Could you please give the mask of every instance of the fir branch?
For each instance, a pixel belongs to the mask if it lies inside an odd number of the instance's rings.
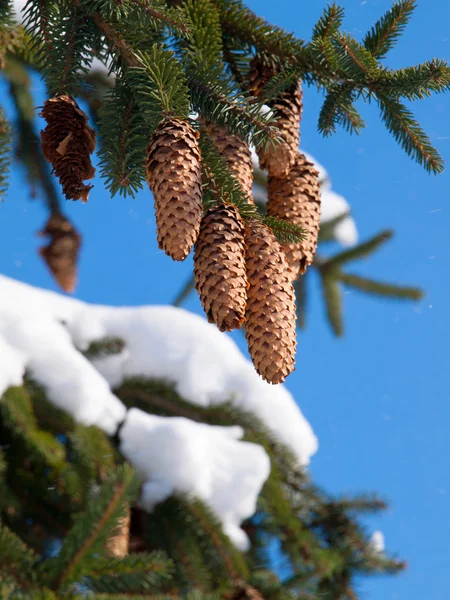
[[[233,93],[232,89],[233,81],[222,78],[222,73],[217,71],[214,77],[212,67],[197,65],[195,71],[191,69],[188,75],[188,83],[194,108],[208,120],[216,123],[249,143],[254,144],[256,148],[273,146],[281,141],[278,130],[275,126],[275,116],[270,113],[265,113],[262,102],[250,103],[241,93]]]
[[[119,518],[125,513],[128,503],[135,498],[139,486],[139,482],[131,468],[126,464],[118,468],[113,475],[104,483],[97,494],[93,495],[88,504],[85,512],[78,517],[72,529],[66,537],[60,552],[57,557],[48,559],[40,565],[40,573],[44,581],[53,589],[60,590],[66,588],[72,582],[89,573],[89,564],[93,555],[104,552],[106,542],[116,526]]]
[[[307,51],[304,43],[292,34],[287,33],[281,28],[269,23],[248,9],[241,0],[214,0],[219,9],[222,28],[226,33],[249,45],[254,46],[262,53],[278,57],[283,60],[293,59],[307,70]]]
[[[319,115],[318,126],[319,132],[326,136],[336,131],[337,125],[342,125],[350,134],[354,133],[359,134],[361,129],[366,126],[364,122],[353,104],[353,90],[347,86],[341,86],[339,87],[331,88],[328,92]]]
[[[35,38],[36,42],[33,49],[40,53],[41,62],[50,95],[67,94],[74,95],[79,88],[82,76],[88,72],[93,55],[93,49],[97,44],[96,32],[91,22],[87,20],[81,6],[69,0],[63,0],[57,3],[45,3],[41,0],[29,0],[25,13],[25,23],[27,30]],[[44,44],[39,43],[43,38]]]
[[[190,99],[185,76],[180,64],[172,51],[154,45],[151,52],[146,54],[139,52],[134,53],[139,63],[139,67],[133,67],[128,71],[127,81],[135,96],[143,117],[149,128],[148,135],[150,135],[161,121],[167,118],[176,117],[187,120],[190,112]]]
[[[371,29],[366,35],[363,42],[365,47],[370,51],[373,56],[379,59],[382,58],[393,48],[403,32],[416,7],[416,0],[401,0],[396,2],[392,6]]]
[[[326,309],[327,318],[335,335],[340,338],[344,333],[342,313],[342,302],[341,293],[338,282],[334,277],[326,274],[322,274],[322,286]]]
[[[325,271],[335,269],[351,261],[362,259],[367,257],[392,238],[395,233],[391,230],[385,230],[366,241],[345,251],[341,252],[330,258],[319,267]]]
[[[137,191],[143,188],[145,173],[146,148],[149,141],[148,129],[142,114],[137,105],[135,97],[127,85],[121,80],[117,80],[114,88],[107,93],[100,110],[100,120],[99,124],[100,142],[99,156],[100,160],[100,174],[105,180],[105,184],[112,197],[118,192],[125,197],[129,194],[134,198]]]
[[[31,549],[26,546],[18,536],[0,521],[0,574],[4,577],[11,577],[18,581],[21,586],[30,587],[33,583],[35,579],[35,572],[34,568],[38,557],[34,553]]]
[[[174,33],[176,32],[187,35],[191,30],[190,22],[186,22],[186,12],[178,8],[168,8],[164,2],[158,2],[146,0],[133,0],[131,1],[144,10],[152,18],[165,24]]]
[[[8,177],[11,160],[12,147],[11,146],[11,130],[3,110],[0,106],[0,201],[6,193],[8,185]]]
[[[381,111],[382,118],[387,128],[409,156],[413,157],[419,164],[424,166],[427,171],[436,174],[443,172],[444,168],[444,163],[442,158],[438,152],[432,145],[428,137],[414,118],[411,112],[399,101],[391,97],[379,94],[378,101]]]
[[[267,215],[262,217],[262,221],[273,231],[279,242],[284,243],[300,243],[305,237],[305,231],[300,227],[288,221]]]
[[[86,579],[90,590],[94,592],[106,592],[110,594],[125,592],[130,595],[151,590],[155,593],[170,580],[173,571],[172,564],[162,552],[157,551],[150,554],[142,553],[126,556],[120,559],[97,559],[95,564]]]
[[[344,16],[344,9],[334,2],[326,7],[325,6],[324,12],[313,29],[312,37],[313,39],[322,38],[327,38],[337,33],[341,27]]]
[[[434,59],[422,64],[393,71],[385,71],[384,75],[381,81],[377,83],[377,90],[381,91],[388,90],[389,95],[398,98],[402,96],[410,100],[417,100],[429,97],[434,93],[447,92],[450,88],[450,67],[444,60]]]
[[[370,294],[397,299],[414,300],[416,301],[422,299],[424,295],[423,291],[419,288],[375,281],[361,276],[345,273],[340,273],[339,276],[340,281],[346,285],[359,291]]]
[[[369,494],[365,493],[356,495],[349,498],[338,498],[335,502],[341,510],[347,513],[350,512],[355,512],[359,513],[372,514],[387,510],[388,506],[387,502],[382,499],[376,494]]]
[[[140,63],[133,51],[128,45],[120,36],[113,26],[109,23],[98,12],[93,15],[93,19],[96,25],[102,32],[111,46],[116,50],[125,63],[127,65],[131,67],[140,67]]]
[[[337,53],[342,71],[351,79],[362,82],[366,84],[378,76],[380,70],[377,61],[367,49],[348,34],[338,32],[334,34],[332,40]]]

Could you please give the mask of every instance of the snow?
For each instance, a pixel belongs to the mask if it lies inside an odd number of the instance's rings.
[[[319,179],[321,183],[322,203],[321,222],[326,223],[342,215],[348,214],[343,220],[334,227],[334,237],[337,242],[344,246],[352,246],[356,244],[358,240],[358,233],[355,222],[350,213],[350,206],[347,200],[342,196],[333,191],[330,176],[324,167],[312,156],[308,153],[302,150],[307,158],[314,164],[319,173]],[[267,203],[267,192],[264,186],[258,183],[253,186],[253,194],[256,202],[263,203]],[[252,149],[252,156],[254,168],[259,170],[259,160],[253,147]]]
[[[262,447],[252,443],[240,441],[244,431],[239,427],[210,426],[179,417],[166,418],[148,414],[138,409],[130,409],[125,424],[120,432],[120,449],[124,456],[133,463],[148,482],[144,484],[141,502],[145,509],[150,510],[158,503],[173,494],[180,493],[201,499],[222,519],[224,531],[238,548],[245,552],[249,546],[248,537],[238,525],[255,512],[258,495],[270,472],[269,458]]]
[[[375,531],[374,531],[371,537],[370,544],[373,550],[378,553],[383,553],[385,549],[385,540],[384,535],[381,531],[377,530]]]
[[[289,446],[301,465],[307,465],[318,446],[316,436],[285,386],[272,386],[261,380],[230,336],[221,333],[204,319],[185,310],[169,306],[113,307],[89,304],[0,276],[0,397],[9,386],[21,385],[25,371],[46,389],[49,400],[68,411],[78,421],[87,425],[97,425],[110,435],[115,433],[120,423],[124,423],[120,431],[121,450],[145,477],[142,501],[149,509],[173,492],[196,495],[208,503],[222,521],[226,532],[240,548],[246,548],[247,540],[238,523],[252,514],[258,494],[269,472],[268,459],[262,447],[241,441],[242,431],[239,427],[223,428],[200,424],[181,418],[159,418],[134,409],[128,410],[111,390],[129,377],[138,376],[170,381],[183,399],[197,405],[210,406],[228,402],[259,417],[275,439]],[[125,343],[125,349],[118,355],[106,356],[91,362],[81,353],[93,342],[106,337],[120,337]]]

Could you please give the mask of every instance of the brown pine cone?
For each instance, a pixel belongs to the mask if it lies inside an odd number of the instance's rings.
[[[252,203],[253,167],[251,153],[248,144],[239,137],[230,133],[226,130],[210,122],[205,124],[206,130],[213,140],[220,154],[224,157],[231,172],[235,176],[244,192]]]
[[[280,219],[286,220],[300,227],[305,230],[305,239],[298,243],[287,243],[282,245],[292,271],[292,280],[297,279],[299,273],[304,274],[307,268],[313,261],[317,246],[320,223],[321,203],[321,195],[319,181],[319,173],[311,162],[304,155],[299,153],[293,167],[285,178],[279,178],[269,175],[268,184],[268,194],[267,213]]]
[[[266,150],[262,148],[257,150],[261,168],[268,171],[272,175],[279,177],[286,175],[293,164],[297,155],[300,139],[300,126],[303,104],[303,95],[300,81],[293,83],[291,88],[283,92],[276,98],[268,102],[268,106],[275,111],[277,116],[276,125],[284,141]],[[249,75],[251,91],[258,97],[261,93],[264,86],[276,72],[277,68],[262,64],[256,56],[251,63]]]
[[[106,545],[107,554],[112,557],[121,558],[127,555],[129,550],[130,528],[130,510],[128,509],[126,514],[119,519],[113,536],[108,539]]]
[[[175,260],[181,261],[187,257],[198,236],[202,211],[201,159],[195,130],[185,121],[175,118],[162,121],[151,138],[147,151],[147,182],[153,194],[156,214],[157,235],[159,247]]]
[[[76,287],[77,260],[79,251],[81,244],[81,237],[67,218],[60,214],[55,214],[50,216],[45,227],[39,234],[41,237],[50,236],[51,239],[49,245],[39,248],[39,253],[42,257],[61,288],[68,293],[72,293]]]
[[[296,346],[296,312],[294,291],[291,281],[291,273],[283,251],[271,230],[260,221],[250,220],[247,225],[245,233],[247,274],[249,284],[247,304],[245,332],[251,357],[256,370],[264,379],[271,383],[280,383],[294,370]]]
[[[240,327],[244,321],[247,296],[247,281],[245,265],[244,225],[237,208],[230,204],[220,204],[209,209],[202,221],[199,236],[195,245],[194,258],[194,271],[197,290],[209,322],[216,324],[221,331],[230,331]]]
[[[95,133],[88,124],[88,117],[78,106],[73,97],[62,95],[46,101],[40,114],[47,122],[46,128],[41,131],[42,150],[48,162],[52,164],[53,170],[61,183],[63,193],[67,199],[77,200],[81,198],[83,203],[88,200],[89,193],[93,186],[83,184],[84,180],[92,179],[95,174],[95,170],[91,163],[90,156],[95,148]]]

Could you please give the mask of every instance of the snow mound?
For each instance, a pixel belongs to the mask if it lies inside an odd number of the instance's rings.
[[[160,418],[135,409],[128,410],[111,390],[132,375],[170,381],[185,400],[203,406],[214,405],[228,401],[260,418],[275,438],[289,446],[301,465],[306,465],[317,449],[317,439],[290,393],[282,386],[270,386],[259,377],[233,340],[200,317],[185,310],[168,306],[116,307],[92,305],[0,276],[0,398],[8,387],[22,384],[25,370],[46,389],[49,400],[70,413],[78,421],[87,425],[96,425],[112,436],[122,422],[120,437],[122,451],[145,477],[142,502],[149,509],[175,492],[199,496],[216,512],[226,532],[239,548],[247,548],[248,540],[238,524],[254,512],[256,499],[269,472],[269,460],[262,447],[241,441],[242,431],[239,427],[224,428],[195,423],[183,418]],[[123,352],[91,362],[81,353],[93,342],[106,337],[119,337],[127,344]]]
[[[384,535],[381,531],[377,530],[373,532],[373,533],[370,540],[370,544],[374,552],[379,553],[383,553],[385,549],[385,540]]]
[[[130,409],[125,424],[120,432],[121,451],[148,481],[143,485],[142,504],[145,509],[152,510],[156,504],[177,492],[199,498],[209,505],[217,515],[221,515],[224,531],[238,548],[244,551],[248,549],[249,543],[247,536],[239,526],[242,521],[249,517],[255,512],[258,495],[270,472],[269,458],[262,447],[252,443],[239,441],[244,431],[239,427],[210,426],[179,417],[168,418],[148,414],[138,409]]]
[[[350,206],[347,200],[342,196],[333,191],[330,176],[324,167],[312,156],[308,153],[303,151],[305,155],[314,165],[319,173],[319,178],[321,186],[322,200],[321,223],[326,223],[340,216],[347,215],[342,221],[335,226],[333,231],[335,240],[343,246],[352,246],[356,244],[358,240],[358,233],[355,222],[350,213]],[[258,182],[253,185],[253,194],[256,202],[263,203],[267,203],[267,192],[265,186]],[[253,147],[252,149],[252,156],[254,168],[259,170],[259,159]]]

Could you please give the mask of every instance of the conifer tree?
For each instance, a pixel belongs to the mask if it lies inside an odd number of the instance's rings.
[[[326,7],[306,42],[250,12],[241,0],[27,0],[23,25],[16,22],[11,1],[0,0],[0,75],[7,83],[15,114],[9,122],[0,105],[0,196],[6,193],[11,163],[21,162],[33,193],[39,192],[49,212],[44,234],[50,239],[40,253],[63,290],[74,290],[80,237],[61,207],[59,188],[67,200],[96,202],[92,153],[99,156],[99,174],[111,195],[132,196],[148,185],[154,197],[159,246],[175,260],[183,260],[195,246],[195,279],[188,281],[177,303],[196,285],[208,318],[224,331],[243,325],[257,371],[271,383],[281,382],[293,368],[295,348],[294,289],[297,302],[297,325],[304,324],[306,300],[305,268],[315,269],[322,280],[327,316],[336,335],[343,334],[341,288],[347,286],[362,292],[417,300],[420,290],[375,281],[347,271],[347,264],[370,254],[393,235],[386,231],[353,248],[326,258],[315,248],[332,237],[337,220],[318,230],[320,206],[318,173],[297,153],[303,86],[314,86],[326,92],[317,127],[327,137],[340,126],[353,134],[365,127],[356,105],[359,100],[377,105],[384,125],[409,156],[433,175],[443,171],[443,161],[405,103],[449,90],[450,68],[441,58],[401,69],[390,69],[383,60],[401,36],[415,7],[415,0],[398,0],[360,41],[343,30],[344,10],[334,2]],[[332,497],[312,484],[291,453],[255,417],[227,404],[206,408],[190,405],[167,381],[127,380],[115,391],[124,404],[156,415],[179,416],[210,425],[242,425],[246,440],[261,444],[271,459],[271,471],[260,496],[256,514],[243,525],[252,547],[244,554],[235,548],[211,510],[197,499],[172,496],[149,513],[139,506],[140,481],[119,451],[118,435],[109,437],[96,428],[82,426],[48,400],[45,390],[28,377],[24,386],[10,388],[0,400],[0,598],[53,599],[64,597],[101,599],[152,598],[302,600],[319,598],[355,600],[355,580],[363,574],[400,572],[406,564],[374,549],[359,517],[387,508],[378,496]],[[255,203],[251,191],[250,146],[254,146],[268,172],[269,211]],[[38,133],[30,81],[32,70],[42,74],[48,96],[41,110],[47,126]],[[123,351],[123,340],[106,338],[85,352],[89,358]],[[277,573],[270,562],[270,544],[277,540],[289,575]],[[105,65],[109,77],[91,71],[94,58]],[[280,309],[285,329],[272,316]]]

